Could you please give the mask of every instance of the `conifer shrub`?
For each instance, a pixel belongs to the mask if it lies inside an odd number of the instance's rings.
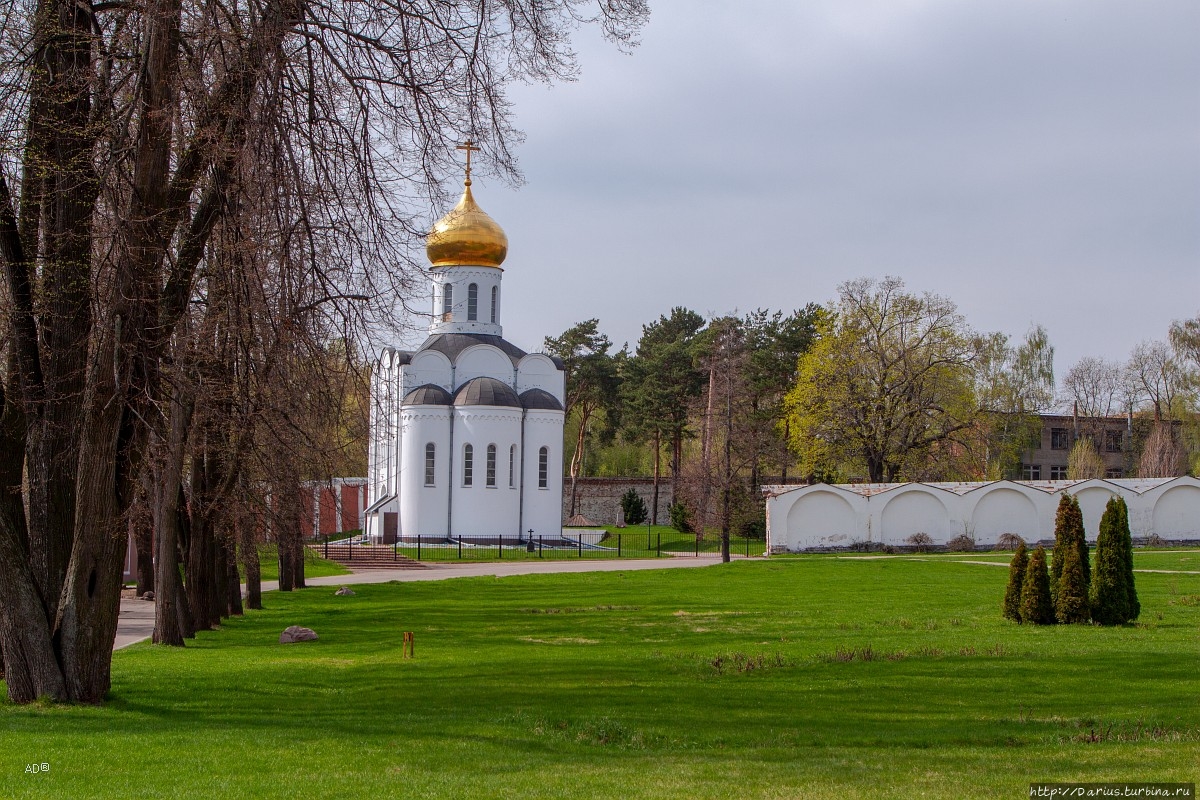
[[[1105,625],[1120,625],[1136,619],[1140,612],[1140,604],[1137,598],[1134,582],[1132,558],[1132,541],[1128,523],[1128,509],[1122,497],[1115,496],[1109,500],[1100,524],[1096,550],[1096,563],[1091,585],[1090,597],[1092,620]]]
[[[1061,564],[1061,570],[1053,600],[1055,617],[1059,623],[1066,624],[1086,623],[1090,618],[1090,606],[1087,586],[1078,549],[1073,542],[1069,542],[1065,548]]]
[[[1056,600],[1059,583],[1068,550],[1074,550],[1080,564],[1083,582],[1083,597],[1088,598],[1088,585],[1090,578],[1089,554],[1081,509],[1076,497],[1064,493],[1060,500],[1055,520],[1055,542],[1050,569],[1050,582],[1052,599]]]
[[[646,521],[647,517],[647,508],[645,503],[635,489],[631,488],[620,498],[620,506],[623,512],[626,524],[631,525],[637,525]]]
[[[1055,616],[1050,594],[1049,577],[1045,550],[1040,544],[1029,559],[1021,590],[1021,618],[1023,622],[1041,625],[1055,624]]]
[[[1010,575],[1003,602],[1002,611],[1004,617],[1018,623],[1022,623],[1021,610],[1021,596],[1023,583],[1029,560],[1023,540],[1018,546],[1010,565]]]
[[[675,502],[669,506],[668,511],[672,527],[676,530],[683,533],[689,533],[693,531],[687,507],[681,502]]]

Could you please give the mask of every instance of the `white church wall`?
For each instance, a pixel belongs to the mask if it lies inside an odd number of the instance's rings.
[[[1129,511],[1131,533],[1136,537],[1158,536],[1168,540],[1200,541],[1200,479],[1184,477],[1171,480],[1123,481],[1100,480],[1057,484],[1002,481],[985,484],[900,484],[892,488],[815,486],[793,488],[769,487],[766,505],[769,552],[847,547],[874,542],[901,546],[912,533],[927,532],[936,544],[943,544],[958,534],[967,533],[981,546],[994,545],[1004,533],[1015,533],[1030,543],[1053,540],[1054,519],[1062,492],[1069,492],[1081,501],[1087,538],[1094,543],[1105,504],[1115,493],[1125,498]]]
[[[454,461],[451,520],[452,535],[456,537],[480,537],[515,536],[520,502],[520,492],[507,486],[507,455],[509,447],[520,442],[522,409],[492,406],[464,406],[454,409],[453,457]],[[487,448],[490,443],[497,447],[495,487],[487,487]],[[463,456],[467,443],[473,447],[473,464],[471,486],[464,485]]]
[[[1046,493],[1010,482],[1002,481],[975,489],[964,497],[963,518],[965,522],[962,530],[956,531],[955,535],[963,532],[975,539],[977,545],[995,545],[1004,534],[1014,534],[1020,536],[1028,542],[1038,541],[1044,535],[1042,523]]]
[[[531,528],[534,536],[558,537],[562,534],[563,450],[563,412],[551,410],[526,410],[524,424],[524,449],[522,491],[522,533],[526,536]],[[545,446],[548,452],[547,485],[544,489],[539,487],[539,450]]]
[[[908,537],[921,533],[927,534],[936,542],[948,540],[954,534],[950,534],[950,515],[943,498],[938,494],[949,494],[918,484],[909,484],[872,498],[868,504],[884,503],[880,517],[878,541],[894,545],[902,545]]]
[[[523,357],[517,365],[516,390],[519,395],[530,389],[541,389],[553,395],[559,402],[565,406],[565,397],[564,374],[547,355],[536,353],[530,353]]]
[[[447,406],[408,406],[403,409],[401,419],[403,434],[407,443],[400,468],[399,519],[399,535],[403,537],[424,536],[447,537],[447,515],[451,482],[450,433],[452,409]],[[425,483],[426,449],[427,444],[434,444],[434,482],[431,487]]]
[[[405,394],[422,385],[431,384],[439,386],[451,392],[453,388],[453,368],[449,358],[439,351],[431,350],[416,352],[409,364],[403,367],[403,390]]]
[[[463,350],[456,359],[454,371],[454,389],[456,390],[471,380],[478,377],[494,377],[511,386],[514,384],[515,372],[511,359],[496,347],[485,344],[477,344]]]

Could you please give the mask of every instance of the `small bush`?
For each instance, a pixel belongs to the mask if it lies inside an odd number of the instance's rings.
[[[1020,547],[1024,547],[1026,544],[1023,538],[1016,534],[1012,533],[1004,533],[998,539],[996,549],[1014,551]]]
[[[960,534],[947,541],[947,547],[952,551],[971,552],[975,550],[976,544],[975,539],[965,534]]]
[[[631,488],[620,498],[620,506],[623,512],[626,525],[638,525],[644,522],[647,518],[647,508],[645,503],[635,489]]]
[[[924,553],[928,547],[933,544],[933,539],[927,533],[919,532],[910,536],[906,539],[906,543],[915,548],[919,552]]]

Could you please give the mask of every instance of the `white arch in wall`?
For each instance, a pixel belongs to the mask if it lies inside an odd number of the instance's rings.
[[[1083,517],[1085,534],[1086,538],[1089,542],[1096,542],[1099,530],[1099,524],[1109,500],[1115,495],[1124,494],[1119,487],[1101,479],[1094,479],[1076,485],[1069,491],[1079,503]],[[1126,497],[1127,501],[1131,498]]]
[[[452,366],[450,360],[441,352],[434,350],[427,350],[416,353],[405,370],[405,392],[410,391],[415,388],[427,384],[434,384],[450,391],[452,382]]]
[[[793,503],[787,514],[785,547],[790,550],[824,547],[846,547],[853,543],[856,537],[856,516],[853,506],[839,490],[825,487],[812,487]]]
[[[905,540],[916,533],[927,533],[935,543],[943,543],[954,535],[950,530],[949,514],[946,505],[937,495],[941,490],[918,484],[910,484],[890,491],[881,514],[881,541],[887,544],[905,544]]]
[[[1027,543],[1041,539],[1038,510],[1032,498],[1014,486],[997,485],[989,488],[978,497],[971,515],[969,526],[978,545],[996,544],[1002,534],[1012,533],[1022,537]]]
[[[1189,484],[1174,485],[1164,490],[1153,505],[1153,532],[1164,539],[1200,539],[1200,487]]]
[[[483,376],[496,378],[509,385],[513,386],[514,369],[511,359],[499,349],[491,345],[477,344],[463,350],[458,356],[455,363],[454,381],[456,390],[474,378]]]

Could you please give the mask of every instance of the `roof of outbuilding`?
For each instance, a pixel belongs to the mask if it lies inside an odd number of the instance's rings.
[[[469,381],[457,390],[453,401],[455,406],[486,406],[521,407],[521,402],[513,389],[502,381],[491,377],[478,377]]]
[[[563,407],[556,397],[544,390],[539,388],[534,388],[521,393],[520,398],[521,404],[525,409],[542,410],[555,410],[562,411]]]
[[[452,398],[448,391],[442,387],[434,384],[424,384],[414,389],[404,396],[401,405],[448,405],[452,404]]]

